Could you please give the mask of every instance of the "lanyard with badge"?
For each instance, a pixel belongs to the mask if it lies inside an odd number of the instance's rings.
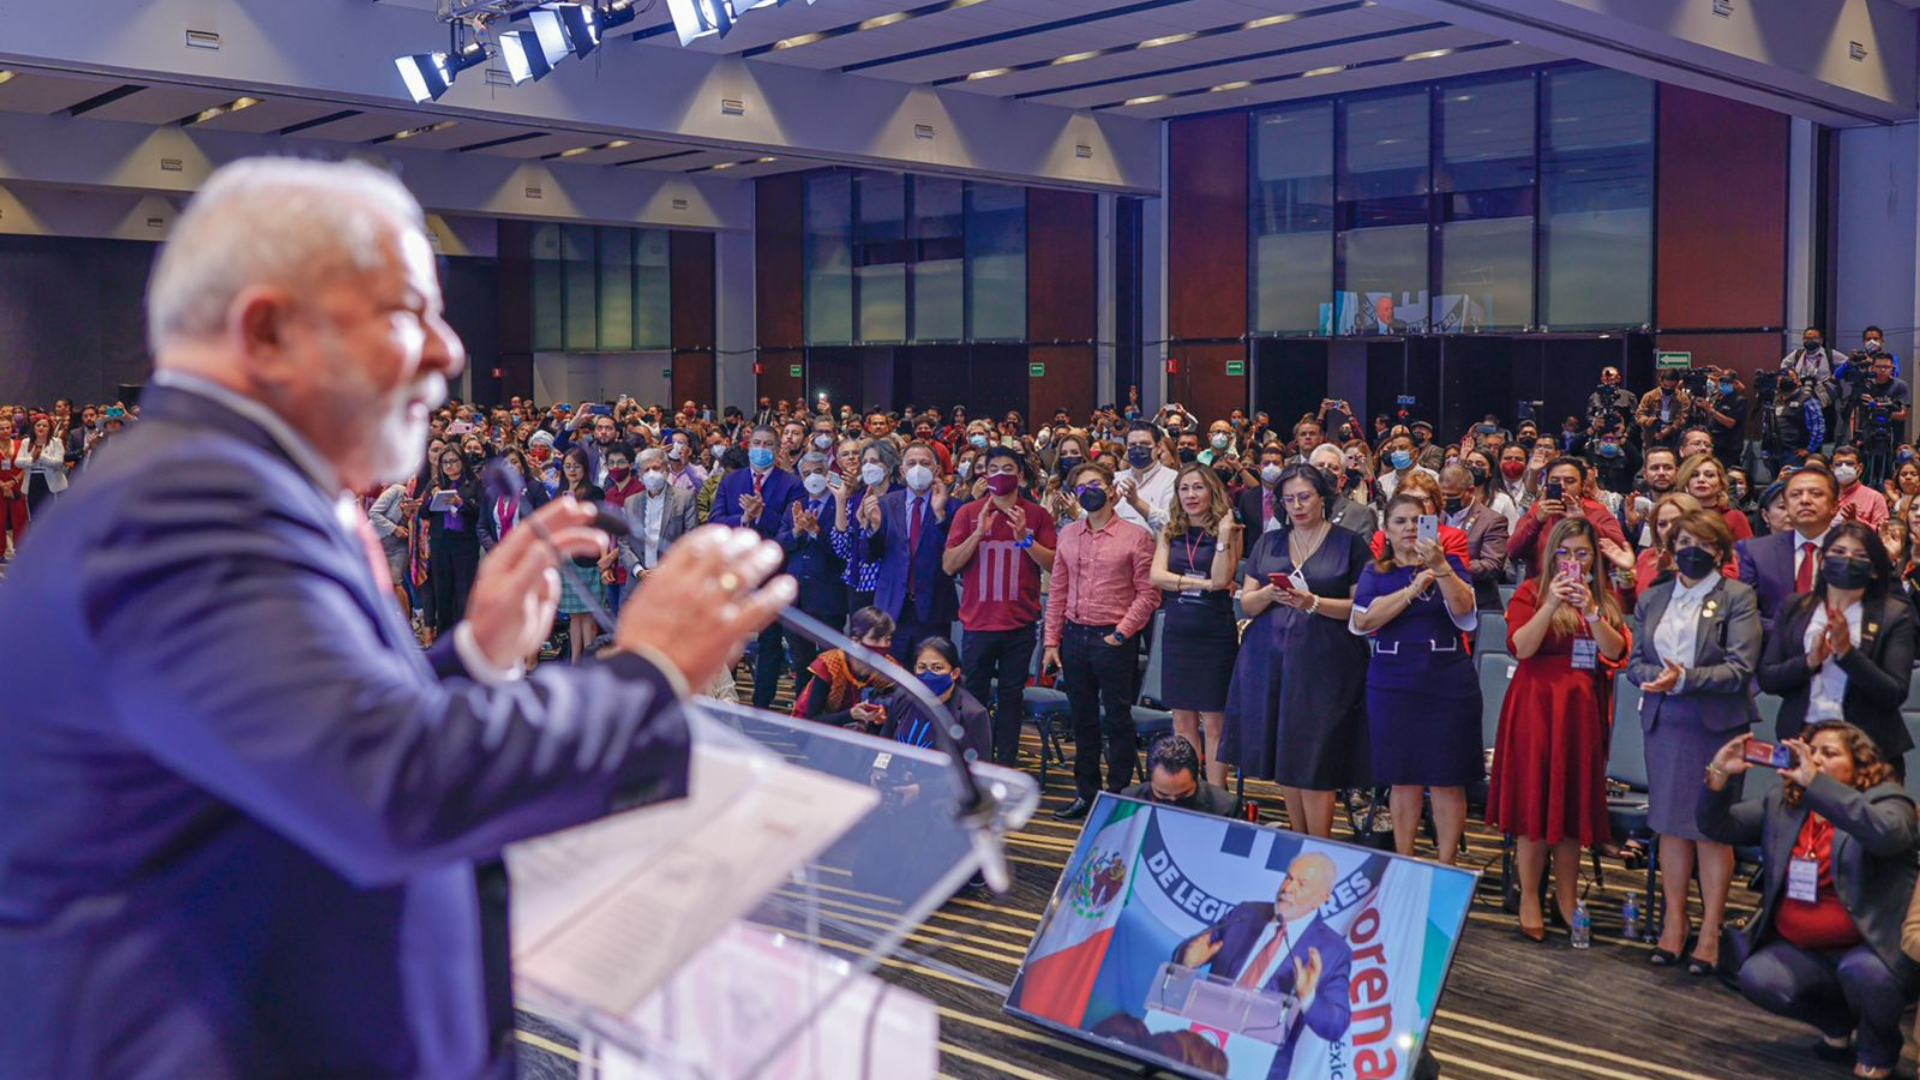
[[[1833,825],[1817,814],[1811,814],[1805,845],[1797,844],[1789,862],[1787,881],[1787,897],[1792,900],[1814,904],[1818,898],[1819,863],[1816,856],[1824,834],[1830,853]]]

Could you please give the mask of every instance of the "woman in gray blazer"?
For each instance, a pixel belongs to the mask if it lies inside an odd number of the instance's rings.
[[[1752,588],[1722,575],[1721,568],[1732,560],[1733,538],[1721,515],[1697,509],[1678,518],[1663,542],[1677,575],[1642,592],[1635,613],[1628,677],[1642,688],[1641,714],[1649,783],[1649,826],[1658,836],[1665,905],[1662,934],[1649,959],[1654,965],[1675,965],[1686,946],[1690,924],[1687,891],[1697,863],[1704,909],[1698,942],[1687,961],[1687,970],[1698,977],[1712,973],[1718,961],[1719,936],[1734,866],[1733,850],[1698,831],[1694,811],[1700,774],[1729,736],[1746,730],[1758,717],[1748,686],[1761,656],[1763,629]]]
[[[1700,830],[1726,844],[1761,846],[1764,881],[1760,906],[1744,928],[1728,935],[1732,951],[1746,958],[1738,971],[1739,988],[1748,999],[1768,1011],[1814,1024],[1824,1037],[1813,1050],[1825,1060],[1846,1060],[1849,1033],[1854,1033],[1855,1076],[1871,1080],[1889,1077],[1902,1049],[1901,1015],[1920,980],[1920,971],[1901,951],[1902,926],[1916,882],[1916,809],[1865,731],[1836,719],[1810,725],[1801,738],[1781,742],[1792,760],[1780,771],[1782,786],[1761,799],[1734,804],[1734,781],[1748,769],[1745,735],[1725,743],[1705,772],[1705,788],[1697,795]]]

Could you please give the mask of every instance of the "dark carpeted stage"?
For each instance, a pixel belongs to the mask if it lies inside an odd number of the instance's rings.
[[[1486,871],[1429,1042],[1445,1076],[1469,1080],[1788,1080],[1851,1076],[1849,1067],[1818,1062],[1811,1054],[1812,1028],[1773,1019],[1717,980],[1647,964],[1649,946],[1620,938],[1620,904],[1628,891],[1644,889],[1645,874],[1608,859],[1588,896],[1596,926],[1591,950],[1571,950],[1566,932],[1553,929],[1544,945],[1521,938],[1515,918],[1500,911],[1500,840],[1482,826],[1469,829],[1466,864]],[[1079,832],[1079,823],[1056,823],[1050,814],[1071,798],[1070,769],[1050,768],[1042,806],[1034,821],[1009,841],[1016,886],[1004,899],[963,892],[912,933],[906,946],[937,965],[906,957],[885,962],[883,976],[936,1002],[941,1018],[942,1075],[960,1080],[1084,1080],[1141,1076],[1144,1068],[1001,1014],[1002,996],[942,967],[999,985],[1011,982]],[[578,1058],[565,1034],[523,1013],[521,1075],[554,1080],[575,1075]],[[827,904],[837,913],[857,918],[888,918],[883,902],[830,880],[823,886]],[[1263,801],[1271,824],[1279,794],[1267,784],[1249,784],[1248,795]],[[1731,919],[1751,911],[1753,895],[1736,887]],[[1029,730],[1024,745],[1027,766],[1038,761],[1039,740]]]

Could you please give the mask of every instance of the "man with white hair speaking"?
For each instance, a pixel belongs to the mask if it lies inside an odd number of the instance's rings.
[[[535,539],[544,530],[568,557],[606,550],[591,508],[562,496],[505,535],[478,570],[465,621],[424,656],[413,643],[348,493],[417,469],[430,416],[465,359],[447,323],[420,208],[396,180],[366,165],[253,159],[217,171],[179,220],[150,281],[147,322],[157,364],[139,424],[120,437],[29,538],[0,598],[0,653],[24,678],[0,722],[0,1071],[24,1077],[507,1077],[514,1067],[501,926],[488,924],[475,872],[507,843],[685,792],[688,778],[687,686],[704,687],[794,595],[791,580],[770,578],[781,551],[747,532],[704,529],[677,542],[627,608],[605,662],[518,678],[518,663],[550,628],[559,592],[555,552]]]

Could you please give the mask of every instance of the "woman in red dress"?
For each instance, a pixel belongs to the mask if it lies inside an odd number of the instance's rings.
[[[1516,839],[1522,934],[1535,941],[1544,940],[1544,915],[1538,885],[1551,850],[1557,899],[1562,917],[1570,923],[1576,901],[1581,847],[1609,841],[1605,780],[1613,679],[1629,651],[1629,635],[1620,602],[1605,581],[1594,526],[1583,518],[1562,518],[1547,536],[1536,573],[1519,586],[1507,610],[1509,648],[1519,664],[1508,686],[1499,723],[1488,805],[1488,822]]]

